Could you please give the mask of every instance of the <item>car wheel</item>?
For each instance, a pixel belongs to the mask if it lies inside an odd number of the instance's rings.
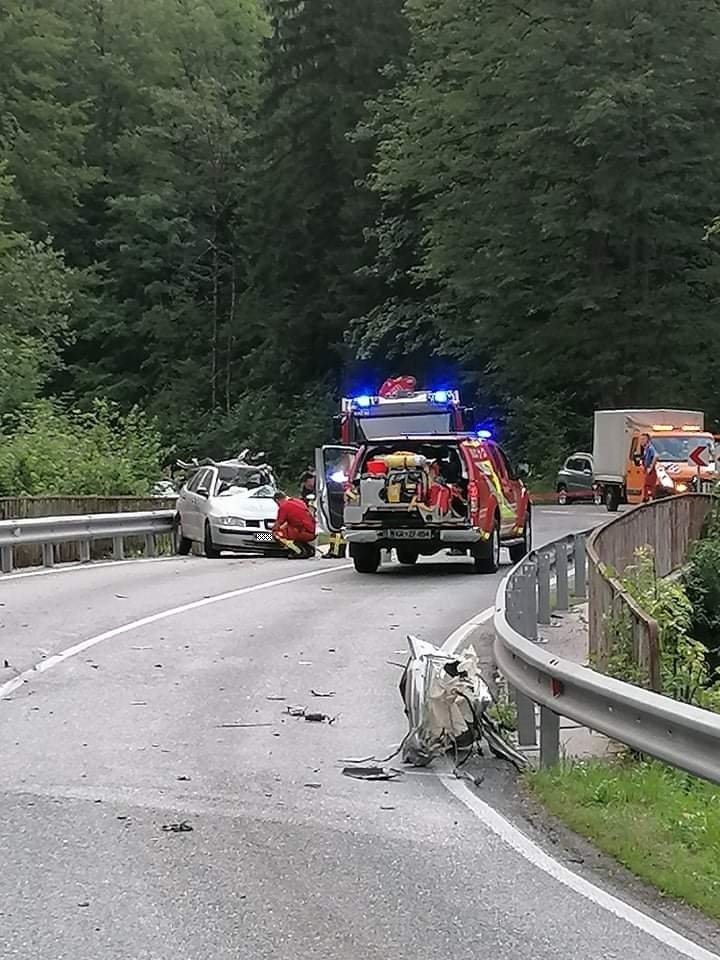
[[[557,490],[557,494],[558,504],[563,506],[567,505],[568,501],[568,494],[567,489],[564,485],[560,485]]]
[[[500,529],[499,520],[496,518],[490,537],[486,542],[475,546],[473,551],[474,565],[475,573],[492,574],[496,573],[500,565]]]
[[[605,493],[605,504],[608,512],[617,512],[619,507],[620,497],[617,489],[613,486],[607,486]]]
[[[351,554],[354,566],[356,572],[363,574],[373,574],[377,573],[380,563],[381,556],[380,550],[377,546],[370,544],[356,544],[351,546]]]
[[[192,548],[192,541],[184,536],[182,532],[182,528],[179,518],[176,523],[175,534],[175,549],[177,554],[181,556],[188,556]]]
[[[523,543],[511,546],[508,549],[510,560],[512,564],[518,564],[529,553],[532,548],[531,525],[531,518],[528,512],[523,531]]]
[[[210,559],[216,559],[220,557],[220,551],[213,545],[210,525],[206,521],[203,547],[205,556]]]
[[[412,565],[416,564],[419,557],[419,551],[411,546],[407,545],[401,545],[396,548],[397,557],[400,564],[405,565]]]

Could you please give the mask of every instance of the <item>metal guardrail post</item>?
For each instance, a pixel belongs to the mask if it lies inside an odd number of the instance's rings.
[[[147,534],[145,537],[145,556],[149,558],[154,558],[156,555],[156,547],[155,536],[152,534]]]
[[[1,548],[0,553],[0,566],[3,573],[11,573],[14,567],[14,552],[12,546],[6,546]]]
[[[567,611],[569,607],[568,557],[567,543],[564,541],[560,541],[555,544],[556,564],[556,587],[557,591],[556,608],[561,611]]]
[[[113,538],[113,560],[121,560],[125,558],[124,544],[124,540],[122,536],[117,536]]]
[[[560,759],[559,726],[560,716],[545,706],[540,706],[540,762],[542,767],[548,767],[556,765]]]
[[[580,534],[575,536],[574,552],[574,564],[575,568],[574,579],[574,593],[575,597],[584,599],[587,594],[587,557],[585,539],[584,535]]]
[[[548,626],[551,622],[550,574],[551,570],[550,556],[545,552],[538,554],[537,563],[537,597],[538,623]]]
[[[515,688],[511,688],[513,698],[515,702],[517,714],[517,726],[518,744],[521,746],[537,746],[537,731],[535,711],[535,706],[532,700],[519,690]]]
[[[54,547],[53,543],[44,543],[42,546],[43,566],[48,567],[53,567],[55,562],[54,553]]]
[[[79,545],[79,558],[81,563],[89,563],[91,559],[91,542],[88,540],[82,540]]]
[[[537,640],[538,635],[537,598],[537,564],[529,561],[524,567],[524,573],[522,583],[524,636],[533,641]]]

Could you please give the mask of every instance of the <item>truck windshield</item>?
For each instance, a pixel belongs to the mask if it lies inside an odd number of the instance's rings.
[[[691,452],[699,446],[706,446],[710,454],[710,463],[714,461],[713,441],[709,438],[699,436],[673,437],[653,435],[652,444],[660,461],[665,462],[684,462],[688,460]]]
[[[436,434],[444,435],[453,432],[451,413],[446,411],[441,411],[424,414],[409,414],[393,416],[376,416],[359,419],[358,424],[365,438],[370,441],[378,439],[396,436],[430,436]]]

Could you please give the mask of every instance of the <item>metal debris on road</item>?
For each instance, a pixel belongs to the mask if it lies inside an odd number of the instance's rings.
[[[304,717],[306,712],[306,708],[301,707],[287,706],[284,712],[288,715],[292,717]]]
[[[313,697],[320,698],[330,698],[335,696],[335,692],[331,691],[326,693],[317,691],[311,688],[311,693]]]
[[[388,781],[396,779],[402,776],[402,772],[391,768],[386,768],[378,766],[359,767],[344,767],[341,773],[345,776],[356,779],[370,781]]]
[[[181,833],[192,832],[194,828],[186,821],[179,821],[181,822],[165,824],[162,827],[163,832],[176,833]]]
[[[322,785],[319,783],[310,782],[304,784],[304,787],[312,789],[320,789]]]
[[[187,782],[191,781],[192,778],[188,776],[184,775],[181,775],[176,778],[179,781],[183,782]]]
[[[278,702],[285,701],[287,697],[281,696],[266,696],[265,700],[269,701]]]
[[[508,760],[518,768],[527,767],[527,759],[504,738],[499,727],[488,713],[494,699],[480,671],[477,654],[471,648],[458,656],[447,656],[438,648],[413,636],[407,636],[411,654],[400,682],[400,690],[409,724],[409,731],[402,745],[402,760],[415,766],[427,766],[434,758],[454,751],[456,758],[461,750],[464,754],[463,764],[476,751],[482,755],[482,743],[486,742],[492,754]]]

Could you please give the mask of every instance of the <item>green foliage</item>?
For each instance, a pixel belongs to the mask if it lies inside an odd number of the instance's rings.
[[[531,788],[553,814],[663,893],[697,907],[716,919],[720,919],[720,794],[716,786],[654,761],[637,762],[619,759],[610,763],[598,760],[567,764],[533,774],[530,779]]]
[[[660,656],[661,689],[666,695],[678,700],[720,712],[720,682],[714,680],[708,660],[706,647],[692,635],[693,607],[681,581],[656,577],[653,552],[648,548],[640,548],[635,555],[635,562],[627,567],[621,581],[624,588],[633,598],[644,612],[658,623]],[[611,617],[608,626],[613,633],[612,655],[609,666],[610,674],[624,680],[635,682],[646,680],[637,665],[629,621]]]
[[[0,434],[0,496],[87,495],[113,495],[146,496],[159,476],[163,459],[163,450],[157,426],[136,409],[123,416],[116,407],[105,401],[96,401],[90,411],[66,410],[55,404],[40,402],[13,418],[6,418]]]

